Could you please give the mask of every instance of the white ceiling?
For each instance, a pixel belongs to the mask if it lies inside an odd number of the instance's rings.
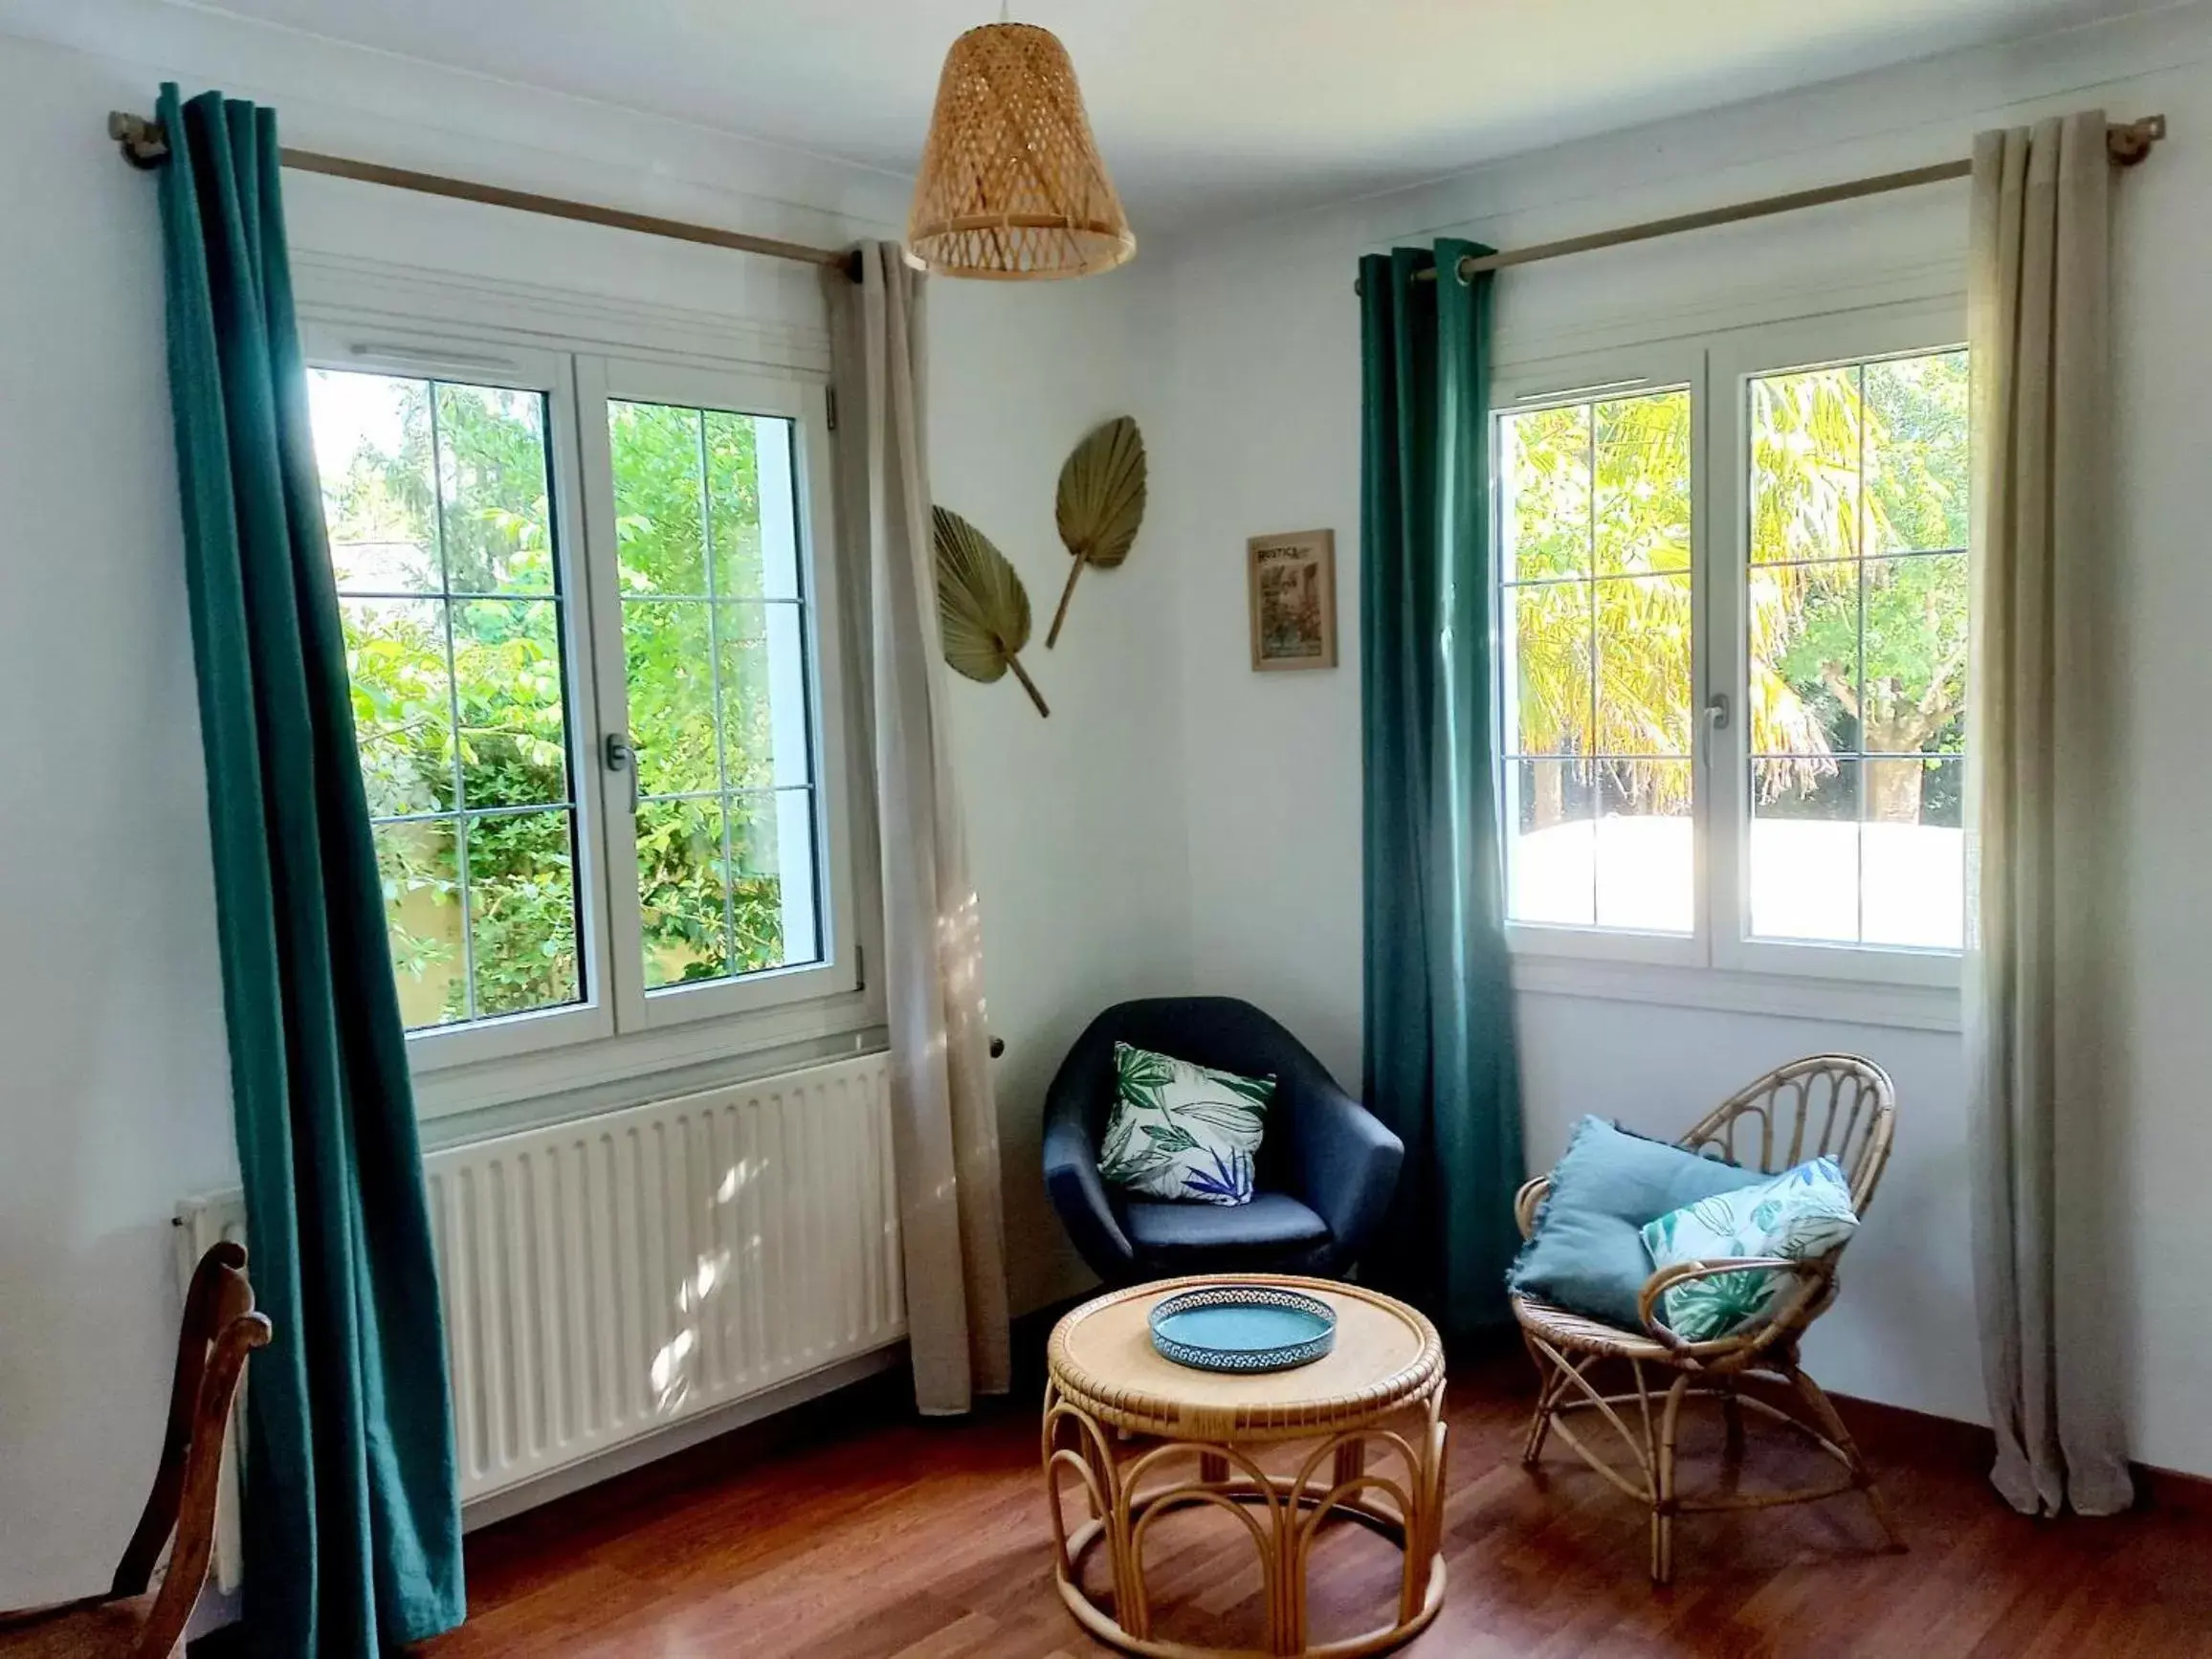
[[[1099,143],[1141,235],[1410,184],[1501,155],[1854,73],[1967,44],[2023,35],[2141,6],[2148,0],[1021,0],[1012,15],[1054,29],[1073,52]],[[222,0],[214,9],[516,81],[657,113],[907,175],[915,166],[945,46],[958,32],[995,13],[993,0]]]

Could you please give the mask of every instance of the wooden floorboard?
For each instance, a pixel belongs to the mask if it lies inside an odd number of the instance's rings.
[[[1450,1393],[1451,1473],[1445,1523],[1449,1593],[1435,1627],[1405,1651],[1425,1659],[1820,1659],[1843,1655],[1914,1659],[2212,1659],[2212,1513],[2164,1488],[2137,1513],[2106,1520],[2028,1521],[2003,1507],[1986,1486],[1982,1437],[1874,1407],[1843,1407],[1873,1458],[1911,1549],[1891,1555],[1857,1499],[1678,1523],[1676,1585],[1655,1592],[1646,1582],[1643,1514],[1556,1445],[1533,1474],[1515,1457],[1531,1389],[1522,1361],[1494,1357],[1456,1365]],[[880,1383],[564,1499],[469,1538],[470,1623],[419,1651],[422,1659],[1083,1659],[1105,1651],[1080,1633],[1051,1589],[1032,1390],[962,1422],[918,1420]],[[1204,1512],[1167,1517],[1148,1551],[1164,1634],[1228,1646],[1257,1641],[1260,1583],[1246,1532],[1228,1515]],[[1360,1527],[1342,1526],[1316,1549],[1311,1576],[1315,1638],[1353,1633],[1389,1595],[1395,1558]],[[1796,1452],[1757,1432],[1739,1476],[1746,1486],[1801,1473]],[[1718,1424],[1697,1422],[1686,1437],[1688,1481],[1722,1477]]]

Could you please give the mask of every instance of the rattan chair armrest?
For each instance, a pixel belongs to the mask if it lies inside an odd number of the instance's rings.
[[[1549,1174],[1529,1180],[1518,1190],[1515,1204],[1515,1220],[1524,1240],[1533,1235],[1537,1213],[1553,1182]]]
[[[1639,1319],[1648,1334],[1674,1353],[1707,1355],[1759,1352],[1786,1334],[1802,1329],[1810,1315],[1824,1305],[1833,1282],[1833,1263],[1824,1258],[1803,1260],[1775,1257],[1754,1257],[1685,1262],[1660,1269],[1648,1280],[1639,1296]],[[1781,1298],[1766,1318],[1715,1338],[1696,1343],[1683,1338],[1665,1323],[1658,1314],[1666,1292],[1680,1284],[1737,1272],[1760,1270],[1786,1271],[1802,1280],[1797,1294]]]

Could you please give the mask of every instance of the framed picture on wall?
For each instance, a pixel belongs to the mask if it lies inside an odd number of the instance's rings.
[[[1338,636],[1333,530],[1321,529],[1255,537],[1247,542],[1252,668],[1256,673],[1338,667]]]

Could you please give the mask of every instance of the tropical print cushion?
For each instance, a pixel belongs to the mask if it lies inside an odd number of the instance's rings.
[[[1249,1078],[1117,1042],[1115,1050],[1117,1098],[1102,1144],[1098,1168],[1107,1181],[1154,1198],[1197,1200],[1219,1205],[1243,1205],[1252,1198],[1253,1161],[1263,1137],[1265,1114],[1276,1088],[1275,1077]]]
[[[1762,1183],[1705,1198],[1651,1221],[1641,1232],[1656,1270],[1689,1262],[1760,1257],[1803,1260],[1821,1256],[1844,1243],[1859,1225],[1847,1183],[1834,1158],[1824,1157],[1797,1166]],[[1769,1269],[1741,1271],[1681,1283],[1667,1290],[1660,1300],[1666,1324],[1687,1340],[1715,1339],[1764,1317],[1777,1301],[1800,1280],[1788,1272]]]

